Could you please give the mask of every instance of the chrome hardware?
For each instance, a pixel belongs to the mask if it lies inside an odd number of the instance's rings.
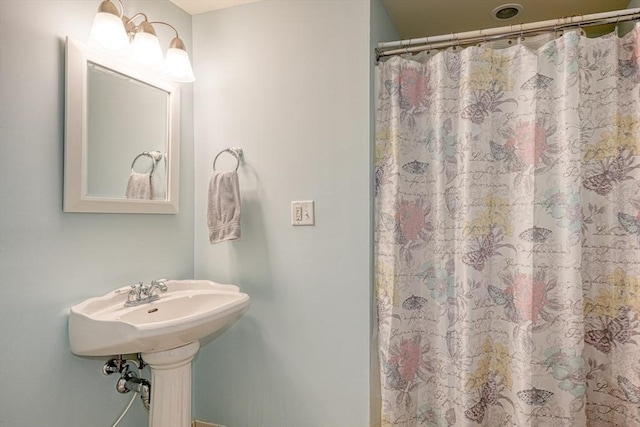
[[[125,303],[125,307],[134,306],[142,304],[148,302],[148,301],[142,299],[142,287],[144,286],[143,282],[139,282],[138,284],[134,284],[130,285],[131,289],[128,294],[127,299]]]
[[[105,363],[102,370],[104,375],[110,375],[115,373],[119,373],[128,372],[128,364],[131,363],[135,365],[139,370],[143,369],[146,365],[142,358],[141,353],[136,353],[136,360],[130,359],[126,359],[121,355],[117,355],[116,357],[109,360]]]
[[[151,295],[156,289],[160,292],[166,292],[168,289],[166,283],[167,279],[162,279],[158,280],[152,280],[150,285],[144,290],[145,295]]]
[[[142,370],[146,365],[142,358],[141,353],[136,353],[136,360],[132,359],[125,359],[122,355],[118,355],[114,358],[107,361],[102,370],[104,375],[110,375],[118,372],[121,375],[116,384],[116,390],[120,393],[128,393],[132,391],[139,393],[144,406],[148,411],[150,407],[151,395],[151,385],[150,381],[142,377]],[[130,370],[129,363],[137,368],[138,373]]]
[[[122,355],[120,355],[115,358],[107,361],[103,367],[103,375],[110,375],[114,373],[120,373],[123,371],[127,361],[123,359]]]
[[[116,386],[116,390],[120,393],[124,394],[133,391],[139,393],[144,406],[148,411],[150,407],[151,393],[151,384],[149,380],[139,377],[135,372],[129,371],[128,366],[125,366],[124,372],[117,382]]]
[[[138,284],[132,284],[125,303],[124,306],[127,307],[135,306],[152,302],[157,300],[160,298],[158,294],[161,292],[166,292],[168,289],[165,278],[160,280],[153,280],[149,286],[140,281]]]
[[[237,171],[239,167],[241,160],[243,156],[243,149],[238,147],[231,147],[223,150],[218,153],[215,157],[213,163],[213,169],[214,173],[216,171],[216,167],[215,167],[217,159],[224,153],[228,153],[234,156],[236,160],[236,166],[234,170]]]

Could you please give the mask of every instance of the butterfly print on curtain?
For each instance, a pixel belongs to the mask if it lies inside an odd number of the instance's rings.
[[[519,391],[517,394],[518,398],[528,405],[533,406],[544,406],[547,402],[554,394],[553,392],[546,390],[538,389],[534,387],[532,389]]]
[[[478,423],[482,423],[488,406],[497,404],[499,394],[497,389],[498,385],[495,380],[495,373],[490,372],[489,377],[482,387],[481,391],[480,400],[470,408],[465,411],[465,416],[469,419]]]
[[[637,237],[639,244],[640,242],[640,210],[637,216],[633,216],[622,212],[619,212],[617,216],[618,217],[618,221],[626,233],[633,235]]]
[[[621,376],[623,375],[618,375],[617,380],[619,386],[628,401],[635,404],[640,408],[640,386],[633,384],[628,378]]]
[[[589,176],[583,180],[583,185],[586,189],[591,190],[602,196],[608,195],[613,189],[615,184],[621,183],[623,181],[633,179],[633,176],[629,174],[635,169],[640,168],[640,163],[635,165],[635,160],[632,151],[620,148],[617,155],[606,163],[601,163],[601,170],[597,174]]]
[[[520,239],[524,240],[528,242],[537,243],[541,243],[545,242],[552,233],[552,231],[548,229],[540,227],[535,226],[528,229],[519,234]]]
[[[494,231],[492,228],[487,235],[480,239],[476,239],[476,246],[462,256],[462,262],[472,267],[478,271],[482,271],[488,259],[496,255],[503,255],[497,250],[506,247],[516,250],[512,244],[504,244],[500,243],[504,237],[499,231]]]
[[[625,344],[631,340],[632,334],[631,321],[629,317],[630,308],[626,307],[621,307],[618,314],[615,318],[602,320],[602,324],[600,328],[587,331],[584,336],[585,342],[593,346],[598,350],[604,353],[609,353],[617,344]],[[637,332],[632,333],[637,335]]]
[[[461,113],[461,118],[468,119],[475,124],[482,124],[489,115],[496,112],[501,112],[500,105],[509,102],[517,104],[517,101],[513,98],[502,99],[505,97],[505,93],[498,85],[494,84],[490,88],[473,92],[471,102],[464,106]]]
[[[613,35],[587,39],[572,30],[534,50],[521,45],[501,50],[479,45],[459,52],[445,51],[419,58],[395,57],[378,64],[380,80],[376,122],[375,245],[382,427],[567,426],[640,427],[640,320],[640,66],[640,25],[621,39]]]

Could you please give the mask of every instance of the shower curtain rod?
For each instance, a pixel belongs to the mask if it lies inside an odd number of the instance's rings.
[[[378,60],[383,57],[406,53],[410,53],[433,49],[438,49],[465,44],[469,44],[517,36],[536,34],[552,30],[561,31],[569,28],[622,22],[640,19],[640,7],[614,11],[568,17],[530,23],[524,23],[494,28],[435,36],[379,43],[376,49],[376,55]]]

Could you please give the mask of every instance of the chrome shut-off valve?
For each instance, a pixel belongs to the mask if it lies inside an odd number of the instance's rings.
[[[122,355],[119,355],[114,358],[107,361],[103,367],[103,374],[108,375],[119,373],[120,377],[116,384],[116,390],[120,393],[128,393],[132,391],[139,393],[144,406],[148,411],[150,407],[151,385],[150,381],[141,377],[142,370],[146,365],[140,353],[137,353],[136,360],[130,359],[124,359]],[[130,370],[129,364],[133,364],[138,369],[138,374],[134,371]]]

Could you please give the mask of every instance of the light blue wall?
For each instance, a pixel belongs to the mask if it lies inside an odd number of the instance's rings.
[[[219,339],[203,347],[195,363],[195,408],[197,417],[235,427],[364,427],[369,425],[370,241],[370,5],[368,1],[286,1],[270,0],[194,16],[195,84],[196,198],[195,233],[196,275],[238,284],[253,297],[249,312]],[[236,145],[245,150],[245,162],[239,170],[243,206],[242,239],[211,246],[207,241],[205,198],[212,160],[219,150]],[[290,201],[315,199],[316,227],[290,226]]]
[[[112,425],[131,396],[115,393],[115,378],[102,376],[101,370],[104,360],[79,358],[70,354],[67,333],[68,307],[88,297],[101,294],[127,283],[161,277],[193,277],[193,163],[192,90],[188,84],[183,88],[180,215],[75,214],[62,212],[64,104],[64,37],[69,36],[86,42],[99,1],[50,1],[0,0],[0,364],[0,427],[95,427]],[[178,28],[188,47],[192,47],[190,16],[167,1],[125,1],[127,12],[145,10],[153,20],[167,20]],[[138,401],[121,426],[145,426],[148,418]],[[168,43],[172,33],[159,29],[158,35]]]
[[[379,1],[266,1],[192,17],[167,2],[126,1],[126,12],[143,10],[156,19],[175,24],[193,56],[198,82],[183,87],[182,114],[181,201],[179,215],[64,214],[62,210],[64,87],[64,36],[86,40],[99,1],[0,0],[0,257],[0,427],[70,427],[111,425],[130,398],[114,392],[115,379],[99,373],[105,360],[80,358],[70,354],[66,329],[68,306],[126,283],[158,277],[198,277],[237,283],[253,297],[251,311],[223,336],[203,347],[194,365],[194,416],[236,427],[364,427],[370,424],[370,404],[371,262],[371,140],[372,49],[377,41],[397,38]],[[214,155],[227,146],[241,146],[246,152],[240,174],[244,213],[242,240],[212,246],[207,242],[205,194]],[[290,200],[315,199],[317,226],[293,228],[289,223]],[[137,401],[122,427],[145,426],[148,418]]]

